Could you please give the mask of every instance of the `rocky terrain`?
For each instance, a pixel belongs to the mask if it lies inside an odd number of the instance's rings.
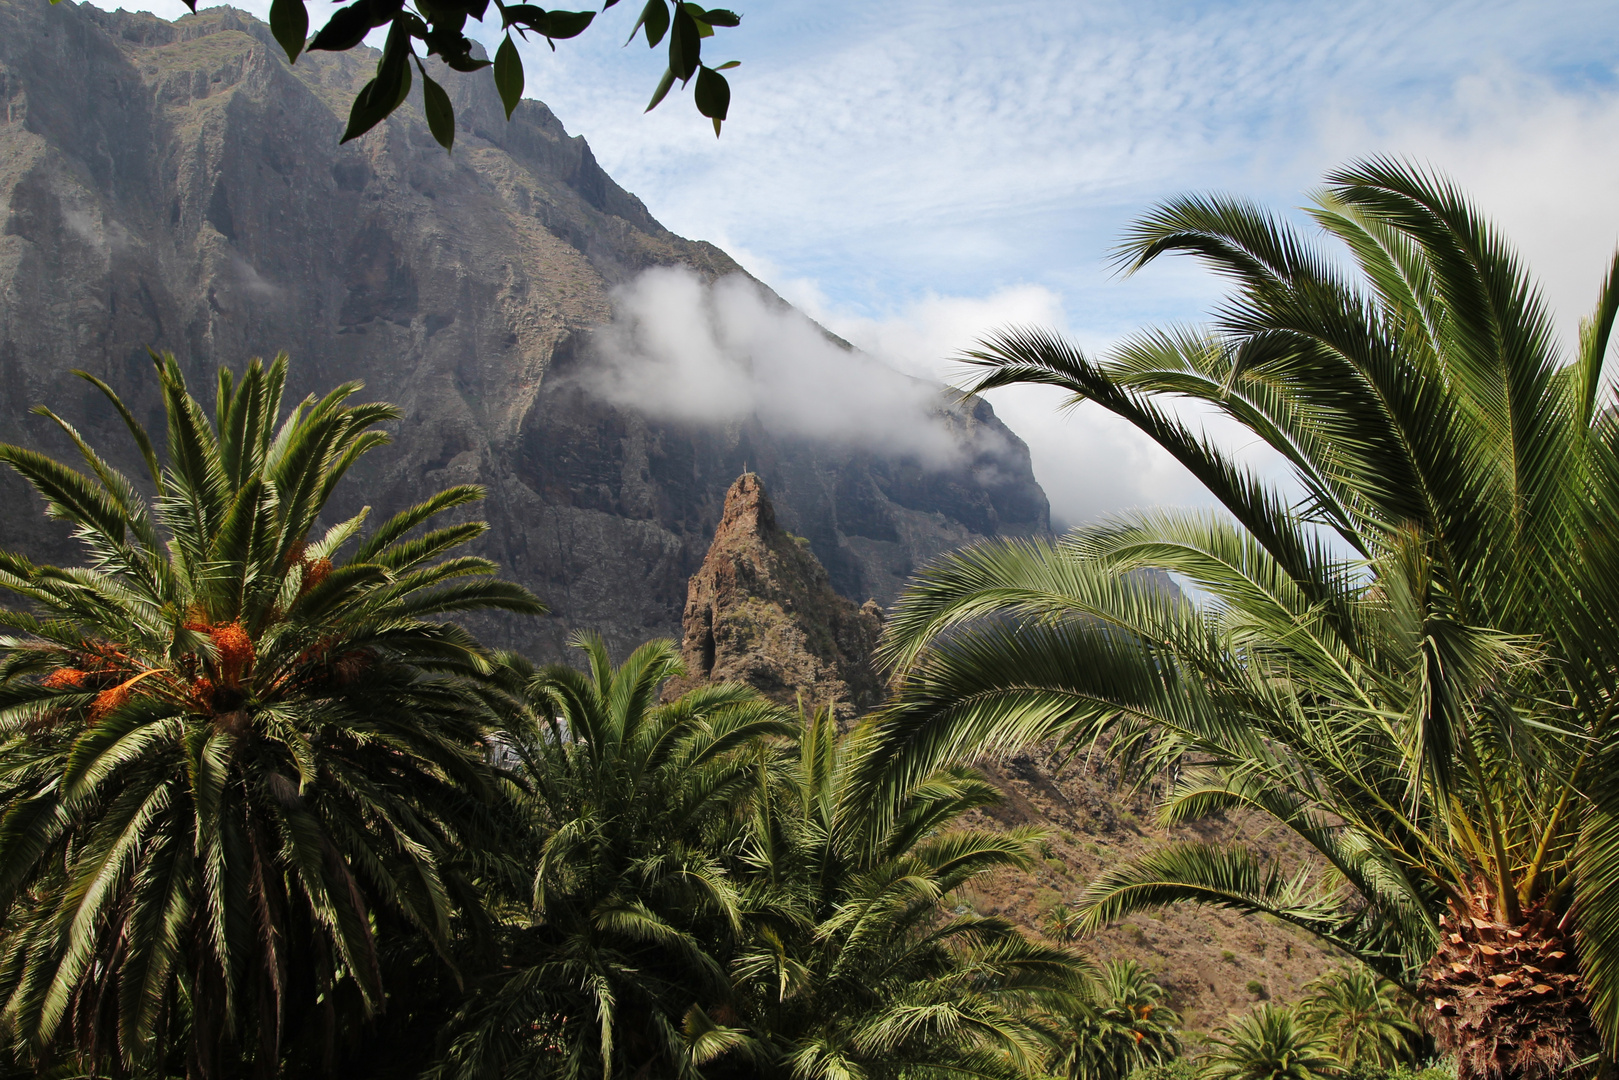
[[[687,266],[708,280],[740,270],[722,250],[673,235],[602,171],[583,139],[570,136],[542,103],[524,100],[508,124],[489,77],[441,73],[459,121],[453,156],[432,141],[416,99],[359,141],[337,145],[349,104],[374,67],[375,52],[307,54],[290,67],[263,24],[225,7],[175,21],[41,0],[0,0],[0,438],[72,453],[28,408],[48,401],[103,447],[128,445],[113,413],[69,373],[83,367],[126,392],[141,417],[158,418],[146,349],[174,350],[205,395],[218,365],[288,351],[298,394],[354,379],[405,409],[392,446],[372,456],[333,512],[351,513],[363,502],[387,513],[449,483],[483,483],[491,529],[482,551],[551,604],[552,618],[477,628],[502,641],[553,658],[572,627],[599,628],[619,654],[651,635],[678,635],[687,584],[720,518],[725,490],[746,465],[770,483],[782,523],[806,539],[843,596],[889,602],[916,563],[975,537],[1048,529],[1048,509],[1021,445],[982,403],[956,407],[960,428],[994,428],[998,459],[930,469],[909,458],[774,434],[755,421],[707,427],[656,421],[591,396],[578,376],[595,362],[591,332],[610,317],[611,291],[652,266]],[[64,535],[31,512],[0,521],[0,544],[64,556]],[[7,474],[0,493],[20,508],[30,496]]]
[[[1088,882],[1108,867],[1176,841],[1246,839],[1288,865],[1306,857],[1302,846],[1283,833],[1269,833],[1262,819],[1227,814],[1167,830],[1154,823],[1151,793],[1121,785],[1115,770],[1099,759],[1067,760],[1046,750],[978,762],[1006,798],[985,815],[1006,826],[1036,824],[1050,831],[1045,862],[1027,872],[1001,872],[965,900],[981,913],[1002,915],[1038,932],[1047,929],[1052,909],[1077,897]],[[1153,972],[1167,989],[1188,1033],[1194,1038],[1217,1027],[1231,1012],[1244,1010],[1259,1000],[1292,1001],[1304,985],[1337,962],[1331,952],[1307,935],[1280,924],[1207,907],[1176,906],[1121,921],[1079,945],[1097,960],[1132,958]]]
[[[683,657],[690,676],[665,688],[666,699],[699,682],[744,682],[782,705],[802,704],[806,711],[829,707],[845,722],[882,701],[883,687],[871,659],[883,626],[883,611],[873,599],[858,607],[831,588],[827,574],[803,537],[792,535],[778,525],[773,504],[757,474],[746,473],[727,492],[723,515],[702,565],[690,580],[682,628]]]
[[[875,603],[858,608],[826,587],[826,575],[807,546],[776,523],[771,500],[759,478],[748,473],[734,483],[705,561],[690,581],[682,645],[690,677],[665,688],[666,699],[701,681],[745,681],[781,704],[834,705],[846,720],[880,701],[883,687],[870,659],[883,618]],[[1151,791],[1125,788],[1105,763],[1084,757],[1069,761],[1047,750],[978,762],[1005,797],[1002,804],[977,815],[980,824],[1037,825],[1049,831],[1045,859],[1030,871],[1000,872],[960,901],[985,914],[1003,915],[1039,934],[1051,929],[1050,915],[1111,864],[1139,856],[1174,840],[1254,838],[1277,858],[1292,862],[1302,857],[1285,836],[1263,837],[1247,818],[1213,818],[1168,831],[1152,824]],[[1080,945],[1097,959],[1134,958],[1153,971],[1170,992],[1189,1032],[1206,1031],[1260,999],[1288,1000],[1333,961],[1314,940],[1283,926],[1212,909],[1181,907],[1123,921]]]

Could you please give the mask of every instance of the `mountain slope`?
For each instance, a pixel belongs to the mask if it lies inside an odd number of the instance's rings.
[[[374,456],[337,511],[353,512],[363,501],[386,513],[450,482],[487,485],[485,552],[552,605],[553,618],[480,630],[544,656],[557,656],[569,628],[600,628],[618,652],[652,635],[678,635],[687,578],[699,565],[731,480],[748,466],[770,483],[784,524],[807,539],[844,596],[889,602],[913,566],[941,550],[986,535],[1046,530],[1048,504],[1029,470],[1026,450],[982,402],[958,408],[961,426],[993,428],[1005,448],[988,469],[970,453],[948,470],[813,439],[780,437],[753,421],[719,427],[660,422],[592,396],[575,377],[595,362],[590,332],[610,317],[610,291],[651,266],[683,265],[710,279],[740,270],[721,250],[670,234],[601,170],[583,139],[569,136],[541,103],[524,101],[508,124],[489,79],[446,75],[460,127],[453,156],[431,140],[416,100],[359,141],[337,145],[350,100],[371,73],[376,53],[310,54],[289,67],[264,25],[235,10],[216,7],[177,22],[44,0],[0,0],[0,438],[70,452],[27,408],[48,401],[103,447],[127,442],[114,416],[68,373],[83,367],[128,392],[139,414],[156,415],[146,347],[174,350],[205,392],[217,365],[287,350],[299,394],[354,378],[406,410],[391,449]],[[62,555],[64,537],[30,513],[0,522],[0,544]],[[6,477],[0,492],[20,507],[24,489]]]

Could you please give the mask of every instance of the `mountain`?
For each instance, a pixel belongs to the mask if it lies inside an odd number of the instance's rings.
[[[1027,450],[981,401],[949,407],[966,449],[950,467],[822,439],[779,434],[753,419],[718,426],[658,420],[594,396],[582,375],[599,362],[592,335],[611,315],[611,292],[653,266],[686,266],[709,281],[741,270],[723,251],[665,230],[539,102],[523,101],[508,124],[489,78],[444,73],[460,129],[452,156],[431,140],[416,98],[369,135],[338,146],[350,100],[374,69],[375,52],[307,54],[290,67],[263,24],[228,7],[175,21],[42,0],[0,0],[0,437],[62,455],[72,448],[28,407],[49,402],[103,448],[129,444],[114,414],[69,371],[83,367],[125,392],[139,416],[159,415],[146,349],[174,350],[205,401],[217,366],[288,351],[298,395],[354,379],[405,409],[392,446],[369,457],[334,510],[388,513],[452,482],[485,484],[490,531],[481,550],[552,605],[551,618],[477,627],[497,640],[554,658],[572,628],[598,628],[618,653],[653,635],[679,635],[688,577],[698,568],[734,477],[751,468],[771,486],[782,525],[805,538],[843,597],[891,602],[910,569],[940,551],[988,535],[1040,533],[1050,528],[1047,502],[1029,470]],[[31,509],[0,521],[0,545],[68,558],[65,533],[39,518],[20,483],[0,479],[0,497]]]

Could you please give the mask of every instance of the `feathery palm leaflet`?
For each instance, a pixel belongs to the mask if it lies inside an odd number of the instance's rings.
[[[1126,764],[1171,775],[1165,822],[1236,808],[1266,815],[1304,838],[1318,858],[1292,871],[1243,846],[1186,844],[1108,872],[1083,898],[1091,926],[1145,906],[1191,900],[1271,916],[1319,935],[1418,996],[1440,1043],[1458,1054],[1462,1077],[1549,1077],[1591,1059],[1600,1030],[1619,1037],[1619,732],[1613,715],[1619,666],[1619,412],[1601,402],[1601,373],[1619,300],[1619,258],[1571,360],[1564,357],[1540,294],[1507,243],[1449,182],[1401,162],[1374,159],[1334,172],[1308,212],[1335,253],[1263,208],[1225,197],[1182,197],[1149,214],[1128,235],[1120,257],[1133,271],[1170,252],[1195,255],[1232,284],[1210,327],[1145,331],[1098,360],[1048,332],[1009,329],[975,351],[976,391],[1020,383],[1060,387],[1071,406],[1090,401],[1129,421],[1205,484],[1221,512],[1144,511],[1080,529],[1059,541],[992,542],[945,558],[923,573],[888,624],[887,655],[903,677],[867,791],[890,790],[956,756],[1054,737],[1104,741]],[[1195,428],[1182,404],[1229,416],[1284,463],[1286,485],[1256,473]]]

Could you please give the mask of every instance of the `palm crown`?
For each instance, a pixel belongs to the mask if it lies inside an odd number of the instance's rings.
[[[1065,1046],[1057,1074],[1071,1080],[1123,1080],[1139,1070],[1168,1063],[1179,1056],[1181,1049],[1177,1028],[1181,1020],[1169,1003],[1169,993],[1134,960],[1111,960],[1105,966],[1098,995],[1069,1018],[1071,1028],[1065,1035]]]
[[[145,464],[154,502],[48,409],[88,465],[88,475],[18,446],[0,446],[0,458],[30,481],[86,548],[88,565],[65,569],[0,554],[0,581],[28,606],[1,614],[0,773],[6,809],[0,824],[0,906],[8,929],[0,992],[9,1029],[41,1054],[70,1035],[95,1068],[170,1067],[207,1075],[253,1068],[272,1074],[287,1039],[321,1040],[305,1022],[322,999],[330,1029],[333,1003],[363,1012],[382,1006],[378,935],[413,933],[444,946],[453,916],[479,908],[459,855],[494,848],[480,803],[501,798],[482,740],[487,726],[473,686],[491,664],[467,633],[435,617],[472,609],[543,610],[523,588],[497,580],[487,560],[445,556],[484,530],[477,521],[406,535],[438,514],[480,497],[477,488],[451,488],[361,536],[365,513],[316,531],[333,490],[361,455],[387,441],[377,425],[398,416],[388,404],[348,404],[354,383],[280,413],[287,361],[252,362],[239,381],[222,369],[212,421],[188,391],[177,362],[163,356],[156,365],[167,416],[167,467],[148,434],[110,387],[87,375],[124,419]]]
[[[1571,364],[1560,359],[1549,315],[1509,247],[1448,184],[1394,162],[1373,161],[1335,173],[1310,212],[1322,230],[1348,247],[1354,277],[1274,215],[1233,199],[1181,198],[1147,217],[1129,236],[1123,256],[1135,268],[1169,251],[1196,254],[1235,284],[1211,331],[1154,331],[1126,342],[1103,364],[1047,333],[1007,331],[972,356],[987,369],[975,390],[1024,381],[1058,386],[1130,420],[1205,483],[1227,513],[1144,512],[1080,530],[1059,542],[988,545],[939,561],[890,620],[889,656],[907,672],[887,730],[901,776],[976,744],[1107,733],[1116,753],[1177,778],[1163,811],[1168,821],[1239,806],[1271,815],[1313,846],[1326,877],[1284,868],[1241,846],[1185,845],[1106,875],[1084,897],[1092,926],[1138,906],[1189,899],[1271,914],[1326,938],[1422,995],[1466,1071],[1541,1074],[1573,1064],[1592,1048],[1590,1020],[1572,955],[1580,951],[1601,1021],[1615,1024],[1619,907],[1597,884],[1613,880],[1619,845],[1597,763],[1610,753],[1618,599],[1611,546],[1619,501],[1619,424],[1598,406],[1600,373],[1619,296],[1611,274]],[[1299,495],[1291,496],[1233,460],[1171,411],[1170,398],[1188,399],[1231,416],[1281,456]],[[1198,588],[1193,600],[1147,571],[1171,571]]]
[[[1311,1080],[1340,1073],[1341,1062],[1332,1054],[1324,1037],[1302,1022],[1291,1008],[1266,1003],[1234,1019],[1211,1035],[1209,1051],[1199,1075],[1202,1080]]]
[[[1421,1040],[1411,1017],[1411,1002],[1396,986],[1360,965],[1339,968],[1311,982],[1295,1009],[1298,1020],[1326,1038],[1334,1055],[1347,1070],[1371,1068],[1392,1069],[1417,1059]]]
[[[784,712],[741,684],[702,685],[665,704],[658,699],[664,682],[684,673],[678,648],[665,638],[648,642],[615,668],[600,637],[580,634],[573,639],[588,661],[588,671],[558,664],[536,669],[520,657],[506,656],[501,674],[507,686],[503,736],[527,788],[526,815],[535,836],[532,905],[523,915],[508,970],[487,982],[460,1013],[449,1052],[431,1075],[470,1078],[539,1073],[578,1077],[688,1074],[692,1035],[684,1027],[729,1004],[730,986],[722,962],[742,930],[749,906],[726,858],[735,845],[765,740],[794,732]]]
[[[805,717],[800,735],[759,809],[742,853],[747,878],[755,882],[761,905],[752,939],[732,964],[749,1038],[736,1041],[753,1059],[721,1062],[714,1074],[778,1076],[807,1080],[955,1077],[1008,1078],[1043,1073],[1058,1038],[1053,1012],[1077,1011],[1094,989],[1090,963],[1072,951],[1029,940],[1009,921],[956,908],[961,893],[982,875],[1032,862],[1042,835],[1030,827],[1004,831],[972,827],[962,820],[974,810],[1000,801],[1000,793],[972,769],[952,763],[895,792],[886,813],[863,799],[857,782],[873,742],[869,724],[841,733],[830,710]]]

